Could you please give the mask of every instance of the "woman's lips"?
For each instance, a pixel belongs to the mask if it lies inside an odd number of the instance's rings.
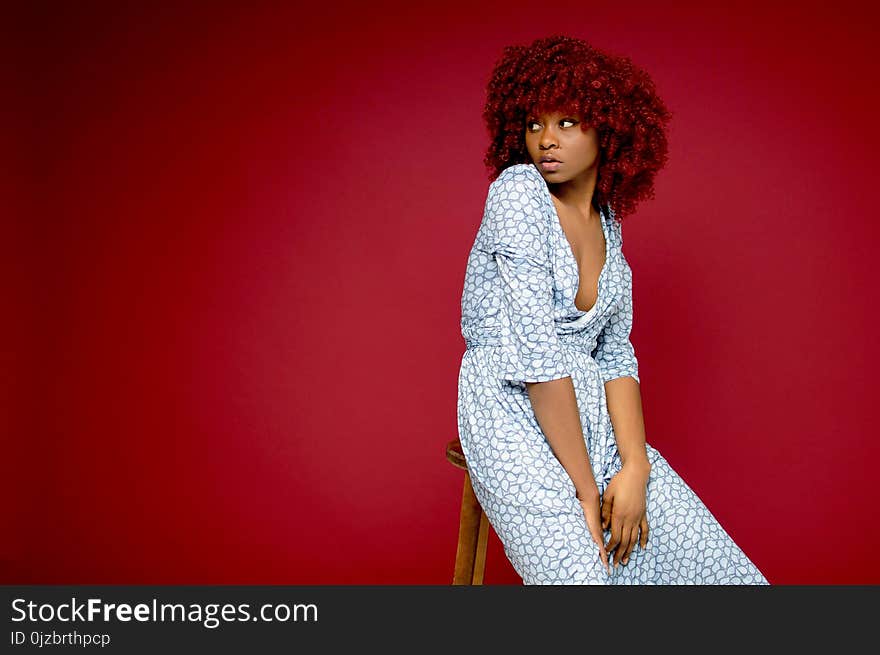
[[[539,163],[543,170],[548,171],[553,171],[557,170],[561,162],[555,161],[543,161]]]

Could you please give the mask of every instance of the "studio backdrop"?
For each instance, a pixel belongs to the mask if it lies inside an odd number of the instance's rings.
[[[654,196],[623,221],[624,251],[633,271],[634,328],[647,435],[773,584],[878,583],[876,493],[877,252],[876,169],[876,35],[853,2],[761,2],[710,8],[703,3],[381,3],[224,3],[48,3],[30,8],[15,36],[16,129],[11,136],[4,269],[13,310],[6,324],[7,366],[3,433],[4,537],[0,542],[3,583],[450,584],[463,472],[445,461],[444,446],[456,436],[456,380],[464,346],[459,324],[464,264],[483,211],[489,180],[483,161],[487,135],[480,116],[489,72],[505,46],[560,32],[583,39],[646,68],[672,113],[669,164],[657,177]],[[490,534],[485,583],[518,584],[496,536]]]

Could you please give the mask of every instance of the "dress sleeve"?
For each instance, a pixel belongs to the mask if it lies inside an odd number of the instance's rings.
[[[640,382],[638,374],[638,362],[633,345],[630,338],[633,319],[632,284],[632,277],[631,270],[627,270],[624,280],[624,289],[621,297],[614,308],[606,324],[599,334],[593,356],[599,365],[603,383],[621,377],[629,376]]]
[[[500,288],[502,319],[502,378],[522,382],[541,382],[570,376],[555,327],[553,277],[547,237],[547,219],[537,184],[545,183],[522,175],[502,175],[490,186],[484,217],[490,251],[497,266]]]

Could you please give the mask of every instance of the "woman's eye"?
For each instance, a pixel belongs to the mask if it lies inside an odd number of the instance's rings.
[[[529,121],[526,126],[528,131],[535,131],[531,128],[539,123],[535,121]],[[577,121],[570,119],[560,119],[560,124],[566,123],[570,123],[572,125],[576,125]]]

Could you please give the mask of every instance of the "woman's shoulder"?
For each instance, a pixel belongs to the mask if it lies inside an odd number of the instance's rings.
[[[532,164],[521,163],[511,165],[502,170],[489,188],[497,190],[515,189],[519,188],[533,190],[541,190],[537,185],[546,183],[537,168]]]
[[[490,185],[487,196],[487,205],[496,209],[537,210],[543,207],[547,193],[546,183],[538,170],[532,164],[514,164],[504,168]]]
[[[490,241],[496,245],[505,244],[511,248],[527,252],[535,252],[543,249],[545,241],[548,215],[544,197],[546,183],[535,167],[529,164],[514,164],[504,169],[490,186],[484,217],[484,226]]]
[[[525,210],[527,214],[540,210],[544,206],[546,190],[546,183],[538,170],[532,164],[514,164],[504,168],[490,185],[487,196],[487,206],[502,213],[509,209],[520,210]]]

